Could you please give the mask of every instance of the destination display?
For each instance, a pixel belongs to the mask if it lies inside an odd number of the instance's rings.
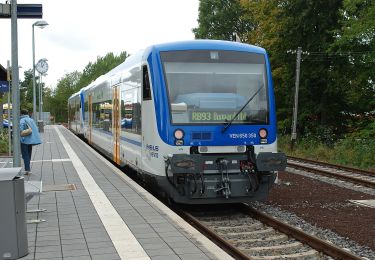
[[[233,119],[237,112],[217,111],[191,111],[190,116],[190,121],[193,122],[222,122],[229,121]],[[234,122],[241,121],[245,121],[247,116],[247,112],[242,111],[235,119]]]

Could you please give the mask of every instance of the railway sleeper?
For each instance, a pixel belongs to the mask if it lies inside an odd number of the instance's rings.
[[[259,222],[260,223],[256,223],[248,225],[232,226],[228,226],[224,227],[224,226],[213,227],[214,229],[220,231],[218,232],[224,231],[228,232],[232,231],[245,230],[258,230],[262,228],[264,228],[264,226],[263,224]]]
[[[286,259],[296,259],[300,260],[307,259],[319,259],[323,258],[319,252],[315,250],[311,249],[311,250],[305,252],[299,253],[289,254],[285,255],[271,256],[251,256],[251,259],[254,260],[267,260]]]
[[[215,217],[203,216],[205,217],[199,216],[197,214],[197,216],[201,222],[214,223],[218,225],[225,226],[229,226],[246,225],[250,225],[260,223],[260,222],[254,219],[249,219],[246,215],[238,217],[239,216],[232,216],[231,218]]]
[[[270,244],[270,243],[275,244],[280,244],[280,242],[286,241],[289,239],[287,235],[283,234],[281,235],[271,236],[263,238],[253,239],[233,239],[228,241],[230,242],[236,246],[236,247],[248,245],[255,246],[260,246],[266,242]]]
[[[239,247],[240,250],[245,252],[248,254],[253,255],[251,254],[258,255],[273,255],[288,254],[292,254],[298,252],[302,252],[306,251],[303,244],[302,243],[297,241],[298,242],[287,243],[280,245],[266,246],[254,247],[248,248],[250,247]]]
[[[267,228],[265,229],[253,231],[249,231],[233,233],[230,233],[222,234],[226,237],[239,238],[237,237],[254,238],[260,238],[265,236],[266,235],[274,234],[276,233],[275,229],[271,228]]]

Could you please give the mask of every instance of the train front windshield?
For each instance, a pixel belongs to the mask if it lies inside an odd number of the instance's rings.
[[[233,124],[268,124],[268,115],[267,80],[265,61],[264,55],[246,52],[230,51],[206,50],[193,50],[189,51],[175,51],[161,52],[161,56],[167,85],[172,124],[182,124],[186,125],[199,124],[221,124],[233,120]],[[242,108],[242,112],[238,113]]]

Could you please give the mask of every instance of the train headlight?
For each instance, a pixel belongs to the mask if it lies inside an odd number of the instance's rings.
[[[259,134],[260,138],[264,139],[265,138],[267,137],[268,133],[266,129],[263,128],[259,130]]]
[[[180,129],[176,129],[174,133],[174,137],[179,140],[182,139],[183,139],[184,135],[184,132]]]
[[[268,142],[267,137],[268,133],[266,129],[263,128],[259,130],[260,142],[262,144],[267,144]]]

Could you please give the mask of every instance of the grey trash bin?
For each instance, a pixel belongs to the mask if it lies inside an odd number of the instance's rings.
[[[43,133],[44,131],[44,121],[43,120],[39,120],[37,121],[39,132],[39,133]]]
[[[27,226],[26,224],[25,205],[24,178],[19,176],[22,168],[1,168],[0,171],[0,259],[17,259],[28,254]]]

